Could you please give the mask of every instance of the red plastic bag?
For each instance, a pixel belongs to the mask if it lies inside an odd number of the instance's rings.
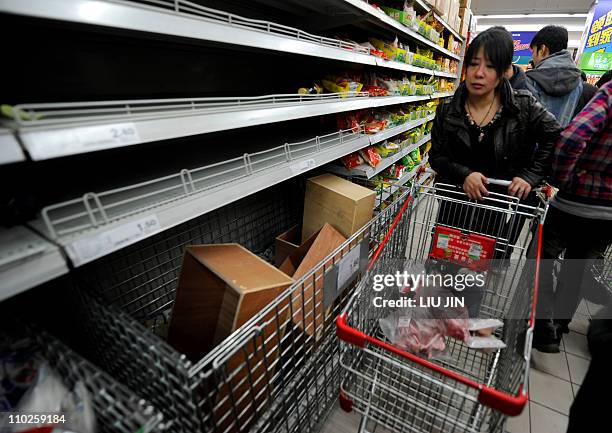
[[[367,163],[372,167],[376,167],[381,161],[381,156],[378,154],[373,146],[360,150],[359,152],[361,156],[365,161]]]
[[[350,170],[364,163],[364,162],[359,153],[355,152],[342,157],[341,160],[342,162],[347,169]]]
[[[361,90],[367,92],[368,92],[370,96],[376,97],[381,96],[387,96],[388,93],[387,90],[375,85],[367,85]]]
[[[387,122],[384,120],[377,120],[371,119],[371,120],[365,122],[365,130],[366,134],[375,134],[384,130],[386,127]]]

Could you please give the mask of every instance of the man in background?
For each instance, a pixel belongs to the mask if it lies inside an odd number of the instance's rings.
[[[526,74],[519,66],[512,64],[508,69],[505,74],[505,76],[510,82],[511,87],[515,90],[528,90],[526,80]]]
[[[533,54],[534,68],[526,72],[526,82],[528,90],[554,115],[562,126],[566,127],[572,119],[583,90],[582,73],[576,66],[569,51],[567,51],[568,41],[568,33],[565,27],[550,25],[541,29],[535,36],[530,45]]]
[[[538,300],[538,317],[534,330],[533,347],[542,352],[558,353],[561,334],[567,327],[577,308],[581,295],[583,279],[586,273],[612,242],[612,82],[602,87],[562,133],[553,157],[551,183],[560,189],[552,201],[544,224],[542,241],[540,279],[541,296]],[[565,252],[555,294],[551,297],[553,284],[552,269],[553,261]]]

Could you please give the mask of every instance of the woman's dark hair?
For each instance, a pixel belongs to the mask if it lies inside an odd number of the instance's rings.
[[[483,48],[486,57],[493,65],[499,77],[503,76],[506,70],[511,66],[514,46],[511,34],[504,27],[493,27],[477,35],[477,36],[471,43],[465,57],[466,66],[470,64],[478,52],[480,48]]]
[[[599,80],[596,82],[595,86],[599,88],[600,88],[612,79],[612,70],[609,70],[601,76]]]
[[[539,49],[543,44],[548,48],[551,55],[568,48],[568,32],[565,27],[553,25],[549,25],[544,27],[535,35],[530,44],[530,49]]]

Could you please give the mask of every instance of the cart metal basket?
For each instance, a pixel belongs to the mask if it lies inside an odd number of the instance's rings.
[[[594,278],[600,284],[612,294],[612,246],[609,246],[603,256],[602,259],[597,261],[592,270]]]
[[[50,334],[45,331],[33,326],[21,327],[17,332],[2,333],[1,337],[18,343],[19,347],[29,350],[40,351],[41,355],[58,374],[66,386],[70,388],[74,387],[77,382],[82,382],[89,394],[96,418],[97,430],[104,433],[154,433],[166,431],[161,413],[120,383],[83,358],[66,345]],[[0,431],[4,431],[1,424]]]
[[[337,320],[337,335],[345,343],[340,362],[347,374],[341,385],[340,404],[346,410],[355,410],[362,415],[362,429],[379,426],[397,432],[501,432],[507,415],[519,415],[528,399],[528,373],[537,294],[541,231],[547,204],[539,199],[532,206],[524,204],[513,197],[492,193],[482,202],[469,201],[461,189],[448,185],[438,184],[433,186],[423,186],[419,197],[403,207],[370,262],[368,274],[361,279],[355,292]],[[441,227],[460,230],[463,236],[481,236],[495,240],[493,257],[512,257],[508,264],[487,272],[484,294],[477,317],[503,319],[505,325],[494,334],[506,342],[506,348],[492,352],[470,349],[463,342],[447,337],[446,344],[449,356],[438,360],[425,359],[391,345],[385,338],[379,326],[379,319],[386,317],[394,309],[374,307],[373,297],[398,297],[396,287],[377,292],[372,289],[372,275],[395,274],[398,261],[403,264],[406,259],[426,261],[430,257],[435,237]],[[536,260],[527,260],[527,251],[533,236]]]

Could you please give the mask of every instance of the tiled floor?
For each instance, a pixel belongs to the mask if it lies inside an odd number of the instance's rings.
[[[564,335],[561,354],[547,354],[533,349],[532,353],[529,388],[530,400],[527,409],[518,417],[508,419],[506,427],[508,433],[565,433],[567,427],[569,410],[589,366],[590,356],[587,345],[586,334],[589,323],[589,319],[600,307],[583,301],[570,325],[570,334]]]

